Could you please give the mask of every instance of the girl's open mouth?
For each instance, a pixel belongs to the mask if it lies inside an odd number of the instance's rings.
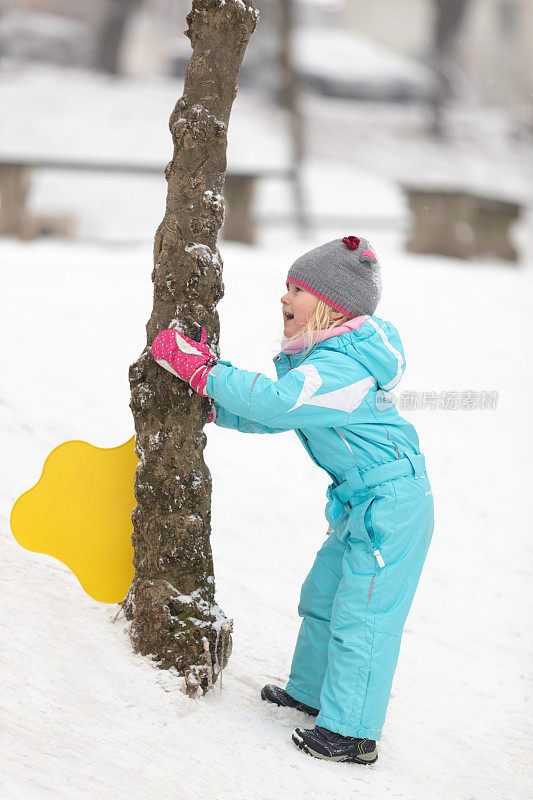
[[[286,312],[283,312],[283,315],[286,320],[290,320],[294,318],[294,315],[290,314]]]

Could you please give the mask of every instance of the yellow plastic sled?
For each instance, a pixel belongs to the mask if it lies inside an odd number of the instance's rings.
[[[41,477],[35,486],[23,494],[13,506],[10,523],[14,537],[21,546],[31,551],[50,555],[61,561],[75,574],[84,590],[93,598],[104,603],[116,603],[124,599],[134,575],[131,513],[136,503],[134,495],[133,482],[137,461],[133,437],[122,445],[112,448],[100,448],[83,441],[68,441],[55,448],[45,461]]]

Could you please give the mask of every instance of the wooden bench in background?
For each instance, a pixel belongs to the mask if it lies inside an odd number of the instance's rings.
[[[33,215],[29,213],[27,205],[33,171],[39,169],[54,169],[75,172],[99,172],[135,175],[145,175],[164,176],[164,166],[148,164],[120,164],[100,162],[41,159],[4,159],[0,157],[0,235],[30,240],[47,235],[74,238],[76,234],[76,221],[73,214]],[[255,244],[256,239],[256,223],[253,212],[254,193],[258,179],[291,179],[291,170],[272,170],[227,172],[224,190],[226,217],[222,232],[223,239]]]
[[[463,259],[491,256],[511,261],[518,261],[518,255],[509,235],[510,226],[519,218],[523,207],[518,203],[467,190],[459,190],[402,185],[412,215],[412,226],[406,248],[409,252],[443,255]]]

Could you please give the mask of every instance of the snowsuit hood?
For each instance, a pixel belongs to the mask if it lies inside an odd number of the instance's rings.
[[[343,352],[358,361],[375,379],[379,388],[386,391],[390,391],[397,386],[403,375],[406,365],[403,347],[400,336],[396,328],[391,323],[373,316],[368,318],[358,327],[327,339],[319,343],[316,347]],[[293,355],[298,358],[298,352]]]

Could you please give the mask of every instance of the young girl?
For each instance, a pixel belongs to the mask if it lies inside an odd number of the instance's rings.
[[[381,292],[379,263],[367,240],[350,236],[330,241],[300,256],[289,270],[282,303],[284,323],[282,350],[274,359],[278,380],[234,367],[230,362],[217,360],[207,346],[204,328],[199,343],[175,330],[161,331],[151,348],[156,361],[215,402],[210,417],[216,424],[245,432],[270,433],[294,430],[313,461],[330,475],[325,514],[329,524],[328,534],[302,587],[298,612],[302,619],[287,687],[265,685],[260,696],[277,705],[295,708],[316,717],[315,728],[294,730],[293,742],[306,753],[326,760],[375,763],[402,635],[433,532],[433,499],[416,431],[382,394],[398,385],[406,365],[399,334],[393,325],[374,316]]]

